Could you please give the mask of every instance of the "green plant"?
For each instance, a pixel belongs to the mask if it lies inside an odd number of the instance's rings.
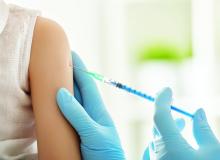
[[[183,49],[172,44],[157,42],[147,46],[142,47],[137,53],[137,58],[139,63],[143,63],[147,61],[166,61],[179,62],[192,57],[192,48],[190,44],[187,49]]]

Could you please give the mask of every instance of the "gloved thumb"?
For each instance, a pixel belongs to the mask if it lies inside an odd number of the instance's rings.
[[[172,92],[170,88],[165,88],[160,92],[159,93],[157,97],[156,96],[155,106],[154,121],[156,129],[157,129],[162,137],[165,136],[167,136],[175,134],[180,134],[178,129],[175,123],[175,122],[172,117],[170,108],[172,99]]]
[[[217,143],[218,145],[218,141],[210,127],[207,121],[206,115],[203,109],[198,109],[200,110],[197,110],[194,116],[193,121],[193,130],[194,136],[199,146],[202,147],[203,145],[205,146],[210,144],[215,145]]]
[[[63,114],[69,122],[76,130],[80,136],[84,136],[85,134],[89,133],[96,128],[96,122],[91,119],[91,118],[84,109],[78,101],[73,97],[69,91],[64,88],[61,88],[57,93],[57,102],[60,109]]]

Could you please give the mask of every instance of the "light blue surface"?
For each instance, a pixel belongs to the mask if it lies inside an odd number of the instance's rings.
[[[57,102],[62,112],[67,119],[70,123],[76,130],[80,137],[81,141],[81,149],[82,155],[84,160],[124,160],[125,158],[115,126],[110,116],[107,111],[93,79],[85,74],[83,74],[79,71],[75,70],[74,72],[75,86],[74,90],[76,99],[64,88],[60,89],[57,94]],[[73,63],[81,68],[86,70],[85,66],[78,56],[79,55],[74,54]]]
[[[208,123],[204,110],[202,109],[197,110],[194,116],[193,121],[193,131],[195,139],[200,149],[196,150],[190,146],[187,142],[182,136],[175,122],[172,117],[170,112],[170,108],[172,97],[172,91],[168,88],[166,88],[160,92],[156,98],[155,107],[154,121],[155,125],[154,132],[154,137],[148,148],[145,152],[143,160],[155,159],[160,160],[220,160],[220,146],[219,142],[213,133]]]

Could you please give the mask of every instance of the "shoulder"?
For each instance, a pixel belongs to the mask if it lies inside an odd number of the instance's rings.
[[[36,21],[33,37],[31,53],[30,68],[29,66],[30,72],[34,72],[39,68],[44,67],[49,70],[50,66],[58,68],[59,67],[63,67],[63,65],[67,63],[67,60],[69,63],[70,55],[70,49],[67,37],[65,33],[63,28],[57,23],[52,20],[41,17],[38,17]]]
[[[34,30],[33,45],[37,45],[38,46],[42,45],[45,47],[50,47],[51,45],[55,47],[61,47],[66,44],[67,46],[68,44],[68,42],[67,37],[63,29],[59,24],[52,20],[46,18],[40,17],[38,17],[36,21],[35,29]]]
[[[65,38],[66,36],[66,35],[62,27],[56,22],[52,20],[42,17],[37,17],[35,28],[35,36],[39,37],[43,37],[46,41],[47,40],[51,38],[57,37],[61,38]]]
[[[30,78],[33,77],[41,76],[46,74],[50,75],[54,71],[58,72],[60,71],[64,71],[71,62],[72,64],[71,58],[70,49],[67,37],[64,31],[60,25],[53,21],[45,18],[39,17],[38,16],[34,31],[33,39],[32,44],[30,60],[29,69],[29,74]]]

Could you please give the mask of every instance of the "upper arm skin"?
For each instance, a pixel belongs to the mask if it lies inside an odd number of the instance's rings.
[[[73,93],[73,81],[72,68],[70,67],[71,57],[68,41],[64,32],[60,26],[56,23],[42,17],[38,17],[36,22],[33,39],[29,72],[30,83],[33,108],[36,122],[36,127],[38,148],[39,160],[76,160],[80,159],[80,150],[79,141],[77,135],[74,130],[65,119],[59,109],[56,102],[56,92],[60,87],[64,87]]]

